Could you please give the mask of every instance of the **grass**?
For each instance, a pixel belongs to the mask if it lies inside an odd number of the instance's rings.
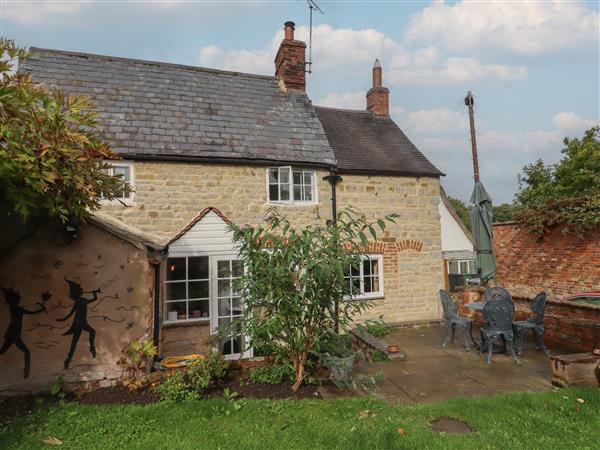
[[[160,403],[146,406],[95,406],[68,404],[39,411],[15,423],[0,433],[2,448],[49,448],[43,441],[53,436],[61,441],[63,448],[143,448],[262,449],[389,449],[395,448],[418,449],[600,449],[600,388],[570,388],[544,393],[519,392],[492,397],[464,398],[436,404],[421,404],[413,406],[394,406],[368,398],[337,399],[328,401],[312,400],[246,400],[228,401],[219,399],[173,404]],[[435,434],[428,427],[430,420],[441,416],[457,417],[467,421],[475,431],[467,435]]]

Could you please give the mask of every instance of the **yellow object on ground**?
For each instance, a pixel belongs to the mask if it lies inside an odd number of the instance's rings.
[[[188,355],[184,355],[170,356],[166,357],[161,361],[161,365],[166,368],[173,368],[184,367],[188,365],[198,361],[204,358],[203,355],[197,354],[192,354]]]

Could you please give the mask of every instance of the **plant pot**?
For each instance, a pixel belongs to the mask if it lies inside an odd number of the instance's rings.
[[[330,356],[325,359],[324,363],[330,371],[330,379],[337,387],[341,387],[348,385],[353,368],[355,359],[355,355],[343,357],[336,357]]]

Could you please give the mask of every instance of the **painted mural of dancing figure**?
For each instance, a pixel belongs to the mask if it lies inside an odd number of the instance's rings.
[[[83,331],[87,332],[89,336],[89,350],[93,358],[96,358],[95,339],[96,331],[89,325],[87,317],[88,305],[98,299],[98,294],[102,291],[99,289],[88,291],[84,291],[79,283],[64,278],[69,285],[69,295],[74,303],[70,312],[63,318],[55,320],[61,322],[66,321],[69,317],[74,316],[73,321],[69,329],[62,336],[72,335],[72,339],[70,349],[67,357],[64,362],[64,368],[68,369],[79,340]],[[83,294],[93,294],[91,299],[83,297]]]
[[[51,294],[47,291],[43,292],[41,296],[42,302],[35,303],[40,307],[36,310],[28,310],[20,306],[21,296],[19,292],[12,289],[6,289],[2,288],[6,302],[9,306],[10,318],[10,322],[4,336],[5,340],[0,350],[0,355],[4,354],[13,344],[24,353],[24,379],[28,379],[30,370],[30,352],[21,337],[23,318],[24,315],[32,315],[37,314],[43,311],[47,313],[45,303],[51,298]]]

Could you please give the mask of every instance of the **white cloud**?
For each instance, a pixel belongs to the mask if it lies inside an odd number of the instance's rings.
[[[456,51],[478,48],[498,48],[524,54],[539,54],[569,48],[588,43],[597,44],[599,35],[599,11],[588,9],[583,1],[549,1],[507,2],[499,1],[487,2],[461,1],[450,5],[442,0],[433,2],[421,11],[414,15],[409,24],[405,34],[408,41],[433,42],[448,49]]]
[[[137,24],[143,23],[147,26],[154,25],[158,21],[162,27],[166,21],[170,24],[177,23],[185,23],[198,25],[219,20],[229,20],[233,5],[237,14],[248,16],[261,14],[270,6],[264,2],[255,2],[199,1],[195,3],[188,0],[176,0],[120,2],[112,0],[13,0],[9,2],[2,2],[3,20],[30,27],[40,25],[47,26],[51,25],[80,27],[97,26],[104,22],[129,24],[133,22]]]
[[[573,112],[560,112],[553,117],[553,122],[556,126],[562,130],[573,131],[580,131],[585,130],[593,126],[600,125],[600,120],[596,119],[592,119],[584,118],[579,116]]]
[[[226,70],[270,75],[274,75],[274,66],[272,54],[266,50],[247,50],[243,49],[225,50],[215,45],[211,45],[201,49],[199,60],[200,64],[204,66]]]
[[[398,65],[406,64],[409,58],[408,52],[393,40],[382,33],[374,29],[355,30],[347,28],[334,29],[330,25],[324,24],[313,28],[313,70],[317,71],[338,70],[342,67],[346,70],[370,68],[376,58],[385,56],[389,64]],[[269,44],[259,50],[240,50],[236,49],[226,50],[213,45],[202,49],[200,53],[200,64],[231,70],[247,71],[252,68],[252,72],[272,75],[274,71],[274,59],[283,37],[283,30],[279,30],[274,35]],[[296,27],[295,39],[307,42],[309,31],[307,26]]]
[[[440,108],[439,109],[427,110],[424,109],[408,113],[404,117],[400,119],[403,129],[411,130],[411,134],[434,134],[454,132],[458,130],[465,130],[466,122],[464,116],[455,111]]]
[[[504,81],[520,81],[527,78],[527,71],[526,67],[495,64],[483,64],[474,58],[451,57],[441,60],[438,50],[434,47],[424,47],[411,52],[385,34],[373,29],[354,30],[349,28],[335,29],[325,24],[313,28],[313,70],[321,75],[329,73],[339,74],[340,70],[366,73],[371,68],[375,58],[379,58],[384,68],[384,83],[395,84],[452,84],[484,79],[490,79]],[[273,61],[283,37],[283,31],[279,30],[264,48],[256,50],[233,49],[228,50],[212,45],[201,49],[199,60],[201,65],[229,70],[248,71],[270,75],[274,73]],[[308,27],[297,27],[295,35],[295,39],[307,41],[308,37]]]
[[[504,81],[521,81],[527,79],[528,75],[527,67],[521,66],[517,66],[493,64],[483,64],[473,58],[467,58],[451,57],[446,59],[442,65],[431,67],[410,67],[399,70],[393,70],[389,72],[388,78],[392,84],[425,84],[427,85],[461,83],[478,80],[489,79]]]
[[[347,109],[361,110],[366,108],[366,92],[348,92],[346,93],[329,93],[323,98],[315,102],[316,105],[323,106]]]
[[[30,26],[42,24],[50,18],[55,18],[64,23],[72,22],[75,15],[87,7],[90,3],[82,2],[60,2],[50,0],[38,2],[12,2],[3,4],[3,15],[2,20],[7,20],[22,25]]]

